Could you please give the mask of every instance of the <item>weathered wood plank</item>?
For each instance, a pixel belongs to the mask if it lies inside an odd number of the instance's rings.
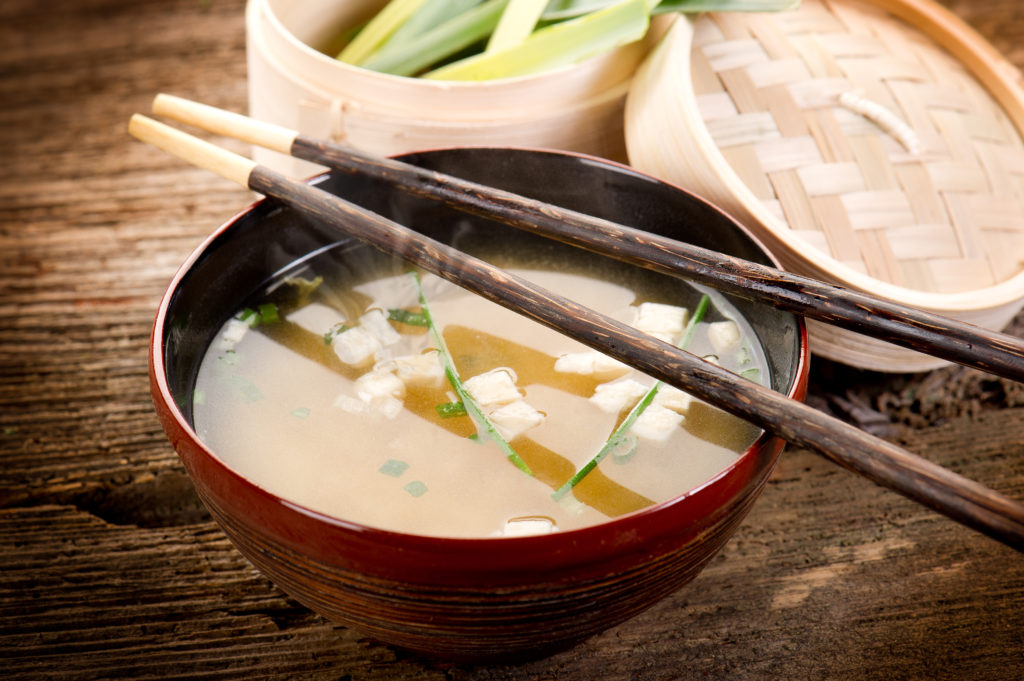
[[[559,656],[518,666],[464,668],[435,665],[367,641],[354,632],[329,624],[289,599],[245,562],[201,508],[152,411],[147,384],[146,347],[156,303],[177,267],[211,230],[246,205],[252,195],[130,139],[125,130],[130,113],[147,110],[153,93],[165,90],[236,110],[246,109],[243,0],[159,0],[152,2],[8,0],[0,5],[0,145],[4,182],[0,184],[0,659],[5,679],[165,678],[432,679],[891,679],[1019,679],[1024,662],[1024,564],[1019,555],[803,451],[789,452],[737,537],[693,584],[631,621]],[[1024,413],[1020,388],[950,371],[923,377],[878,377],[821,364],[815,370],[814,402],[898,440],[902,445],[1016,498],[1024,498]],[[1017,0],[945,0],[1018,65],[1024,65],[1024,10]]]

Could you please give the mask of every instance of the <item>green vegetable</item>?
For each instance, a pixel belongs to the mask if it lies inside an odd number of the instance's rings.
[[[429,323],[425,315],[408,311],[403,309],[389,309],[388,318],[392,321],[414,326],[426,327]]]
[[[798,7],[798,0],[548,0],[392,0],[356,34],[338,56],[339,60],[368,69],[400,76],[415,76],[451,80],[478,80],[514,77],[570,64],[643,37],[651,15],[675,12],[692,13],[714,11],[776,11]]]
[[[682,13],[718,12],[779,11],[793,9],[799,6],[800,0],[654,0],[648,4],[652,15],[677,12]],[[557,21],[580,16],[609,6],[618,0],[550,0],[541,17],[541,21]]]
[[[403,76],[412,76],[484,39],[492,32],[509,0],[488,0],[420,35],[417,39],[382,50],[364,59],[359,65],[368,69]]]
[[[259,315],[256,310],[249,308],[243,308],[235,317],[240,320],[247,323],[251,328],[259,324]]]
[[[370,20],[367,24],[341,52],[338,56],[339,61],[354,64],[359,64],[366,60],[389,37],[423,4],[424,0],[392,0],[383,9]]]
[[[801,0],[662,0],[652,12],[656,14],[674,12],[690,13],[711,12],[742,12],[783,11],[798,8]]]
[[[485,52],[496,52],[516,46],[524,42],[533,31],[539,20],[547,4],[547,0],[510,0],[503,13],[487,44]]]
[[[392,477],[400,477],[409,468],[409,464],[405,461],[394,459],[388,459],[385,463],[381,465],[378,471],[383,474]]]
[[[428,491],[426,484],[421,481],[413,481],[406,484],[403,489],[413,497],[420,497]]]
[[[325,345],[331,345],[336,337],[341,333],[349,328],[345,323],[338,323],[331,326],[329,330],[324,335],[324,341]]]
[[[236,315],[236,319],[245,322],[251,327],[255,327],[261,324],[271,324],[279,322],[281,320],[278,308],[274,303],[265,303],[258,306],[255,310],[251,308],[245,308]]]
[[[755,382],[760,380],[760,370],[757,368],[747,368],[739,372],[741,376],[747,379]]]
[[[610,436],[602,448],[567,481],[553,493],[552,498],[557,501],[570,491],[610,453],[614,452],[621,462],[624,458],[631,458],[635,451],[635,437],[633,441],[632,451],[623,451],[630,443],[628,431],[643,412],[653,401],[664,382],[658,380],[633,408]],[[710,303],[709,296],[703,295],[686,328],[678,347],[685,349],[691,343],[699,323],[705,315]]]
[[[382,43],[379,49],[383,51],[419,38],[420,36],[475,6],[480,4],[483,0],[426,0],[389,38]]]
[[[435,324],[428,305],[419,275],[415,271],[410,273],[417,287],[419,301],[422,313],[426,319],[448,381],[469,415],[486,433],[489,438],[494,441],[513,464],[523,472],[532,476],[532,471],[504,438],[465,388],[463,384],[439,329]]]
[[[272,303],[267,303],[259,305],[258,310],[260,319],[260,323],[267,324],[276,323],[280,321],[280,318],[277,306]]]
[[[485,80],[518,76],[547,70],[574,63],[624,44],[641,39],[649,26],[649,16],[646,0],[621,0],[613,5],[580,17],[541,28],[517,45],[507,49],[475,55],[429,72],[423,77],[438,80]]]
[[[451,418],[466,415],[467,411],[465,405],[459,401],[450,402],[436,405],[435,409],[442,418]]]

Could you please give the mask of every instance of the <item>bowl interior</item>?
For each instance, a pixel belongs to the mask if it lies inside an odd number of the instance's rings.
[[[156,332],[163,334],[163,359],[169,388],[185,420],[192,424],[191,397],[203,353],[224,322],[254,294],[284,272],[296,270],[315,257],[336,259],[335,275],[343,280],[371,275],[377,264],[391,259],[329,227],[304,218],[272,201],[261,201],[216,233],[183,269],[167,305],[166,324]],[[458,148],[406,155],[404,160],[769,265],[772,260],[741,227],[713,207],[683,191],[618,165],[566,153],[506,149]],[[317,185],[394,220],[471,252],[496,243],[546,250],[555,261],[597,257],[574,248],[454,211],[437,203],[397,194],[369,179],[329,173],[313,180]],[[746,318],[761,341],[767,359],[772,389],[791,395],[800,380],[804,355],[802,327],[794,316],[769,306],[730,297],[730,301]],[[676,279],[645,271],[660,286],[681,286]]]

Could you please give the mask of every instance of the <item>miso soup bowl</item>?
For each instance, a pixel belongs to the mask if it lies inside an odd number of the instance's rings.
[[[151,344],[151,388],[162,424],[209,511],[240,551],[282,590],[317,613],[375,640],[443,660],[474,663],[521,660],[551,654],[625,621],[692,580],[736,530],[768,480],[784,443],[766,433],[715,478],[666,502],[587,528],[538,536],[470,539],[423,536],[383,530],[317,512],[259,486],[234,470],[198,438],[192,424],[191,397],[199,364],[211,339],[245,299],[295,263],[335,249],[364,248],[333,229],[304,218],[270,200],[260,201],[221,227],[202,244],[177,273],[160,305]],[[458,148],[407,155],[408,161],[766,264],[776,263],[746,230],[714,207],[687,192],[620,165],[574,154],[516,149]],[[474,230],[486,230],[487,239],[526,240],[531,248],[564,247],[418,199],[397,195],[369,180],[326,173],[310,182],[442,239],[457,239]],[[748,318],[766,351],[772,388],[799,400],[805,396],[808,362],[806,334],[800,319],[770,306],[734,299],[733,304]],[[683,285],[670,278],[665,285]]]

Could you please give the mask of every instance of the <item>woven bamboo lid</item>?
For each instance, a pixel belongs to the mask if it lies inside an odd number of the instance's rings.
[[[778,13],[720,13],[678,20],[635,78],[627,105],[627,144],[631,164],[706,195],[750,227],[789,269],[886,296],[894,300],[994,328],[1003,328],[1024,304],[1024,97],[1019,74],[974,32],[939,5],[923,0],[804,0],[799,10]],[[867,369],[913,372],[942,364],[929,357],[814,323],[811,348],[819,354]]]

